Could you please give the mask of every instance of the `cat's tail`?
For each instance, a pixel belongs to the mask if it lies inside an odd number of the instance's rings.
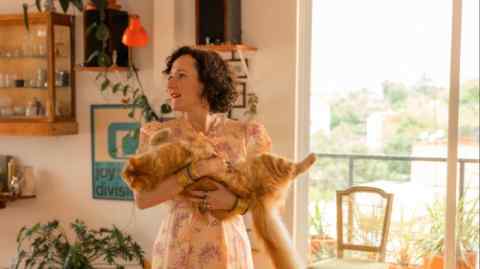
[[[316,159],[316,158],[315,154],[311,153],[304,159],[304,160],[296,164],[295,175],[296,176],[306,171],[315,163]]]
[[[265,243],[266,248],[274,264],[276,269],[304,269],[302,263],[293,248],[287,231],[280,218],[280,217],[275,209],[268,209],[261,203],[255,206],[252,210],[252,217],[255,228],[259,236]]]

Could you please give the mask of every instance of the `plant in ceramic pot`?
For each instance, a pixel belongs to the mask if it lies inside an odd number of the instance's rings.
[[[101,263],[116,266],[117,269],[122,269],[125,262],[135,262],[141,266],[144,261],[144,251],[130,236],[125,234],[114,226],[110,229],[106,228],[94,229],[88,229],[86,225],[81,221],[77,220],[70,224],[76,237],[74,241],[69,240],[63,229],[59,226],[59,222],[55,220],[45,224],[36,224],[29,228],[23,227],[19,232],[17,239],[17,255],[14,268],[30,269],[31,268],[46,268],[87,269],[94,268],[94,263]]]
[[[473,269],[476,263],[479,240],[479,197],[472,200],[460,199],[457,206],[456,234],[457,244],[457,269]],[[428,209],[428,214],[425,220],[427,226],[426,233],[420,237],[416,244],[419,256],[423,259],[425,269],[439,269],[443,268],[444,261],[443,260],[445,236],[445,200],[436,200]]]
[[[315,202],[314,205],[312,214],[310,214],[310,218],[309,220],[313,233],[310,237],[309,241],[310,247],[310,256],[313,261],[333,257],[335,253],[335,248],[336,240],[325,233],[325,226],[322,213],[323,209],[321,207],[320,202]]]
[[[389,234],[391,234],[390,240],[396,243],[396,247],[394,247],[394,252],[395,264],[390,265],[388,269],[404,269],[417,268],[413,265],[415,256],[415,234],[419,227],[419,221],[411,209],[405,210],[401,207],[399,213],[400,217],[398,222],[396,222],[393,226],[395,230]]]

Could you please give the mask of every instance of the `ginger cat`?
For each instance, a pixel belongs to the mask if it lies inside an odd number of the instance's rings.
[[[222,183],[238,196],[249,200],[254,225],[259,235],[263,239],[277,269],[301,268],[300,262],[295,256],[285,228],[275,211],[283,202],[290,183],[300,174],[308,170],[316,159],[314,154],[308,155],[303,161],[296,163],[272,154],[264,153],[233,166],[231,170],[225,174],[214,175],[210,176],[216,181]],[[124,180],[133,190],[150,190],[155,187],[158,181],[199,160],[215,156],[215,150],[205,136],[199,135],[190,143],[184,141],[163,143],[170,134],[169,129],[162,129],[152,136],[149,142],[151,146],[149,151],[137,155],[129,159],[123,170],[122,176]],[[214,190],[215,186],[210,178],[202,178],[185,188],[184,192],[190,190]],[[218,219],[226,219],[232,216],[229,211],[223,210],[214,210],[209,212]]]

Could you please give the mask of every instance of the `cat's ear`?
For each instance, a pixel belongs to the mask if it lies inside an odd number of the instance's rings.
[[[171,132],[170,128],[164,128],[162,129],[161,129],[151,136],[149,140],[149,144],[152,146],[158,145],[165,142],[168,138]]]

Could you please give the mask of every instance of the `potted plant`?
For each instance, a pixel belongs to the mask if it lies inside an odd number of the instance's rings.
[[[457,242],[457,269],[473,269],[476,263],[478,246],[479,242],[479,198],[472,200],[459,199],[457,210],[456,230],[455,230]],[[444,252],[445,220],[445,202],[436,200],[428,209],[428,214],[426,219],[427,231],[416,243],[420,257],[423,259],[424,269],[442,269],[444,264],[443,257]]]
[[[403,207],[400,210],[400,217],[399,221],[395,226],[397,229],[392,233],[391,242],[398,242],[398,247],[395,247],[394,256],[395,260],[395,264],[391,264],[388,269],[411,269],[418,268],[417,266],[413,265],[414,261],[415,253],[415,237],[416,231],[418,227],[418,218],[406,217],[405,215],[406,213]],[[414,215],[409,208],[409,215],[412,216]]]
[[[76,220],[70,225],[76,237],[74,241],[70,241],[67,237],[63,229],[59,226],[59,221],[55,220],[45,224],[38,223],[29,228],[23,227],[19,232],[17,238],[17,256],[15,262],[15,268],[54,268],[77,269],[87,269],[94,268],[94,263],[102,263],[114,266],[118,269],[122,269],[125,262],[135,262],[143,266],[144,258],[144,251],[130,236],[123,233],[115,226],[111,229],[106,228],[94,229],[88,229],[84,222]]]
[[[326,259],[324,258],[334,257],[335,253],[336,240],[325,233],[324,226],[324,222],[322,216],[322,210],[320,204],[320,202],[316,202],[313,209],[313,214],[310,214],[310,224],[313,230],[313,235],[311,235],[309,240],[310,250],[310,256],[312,261]]]

